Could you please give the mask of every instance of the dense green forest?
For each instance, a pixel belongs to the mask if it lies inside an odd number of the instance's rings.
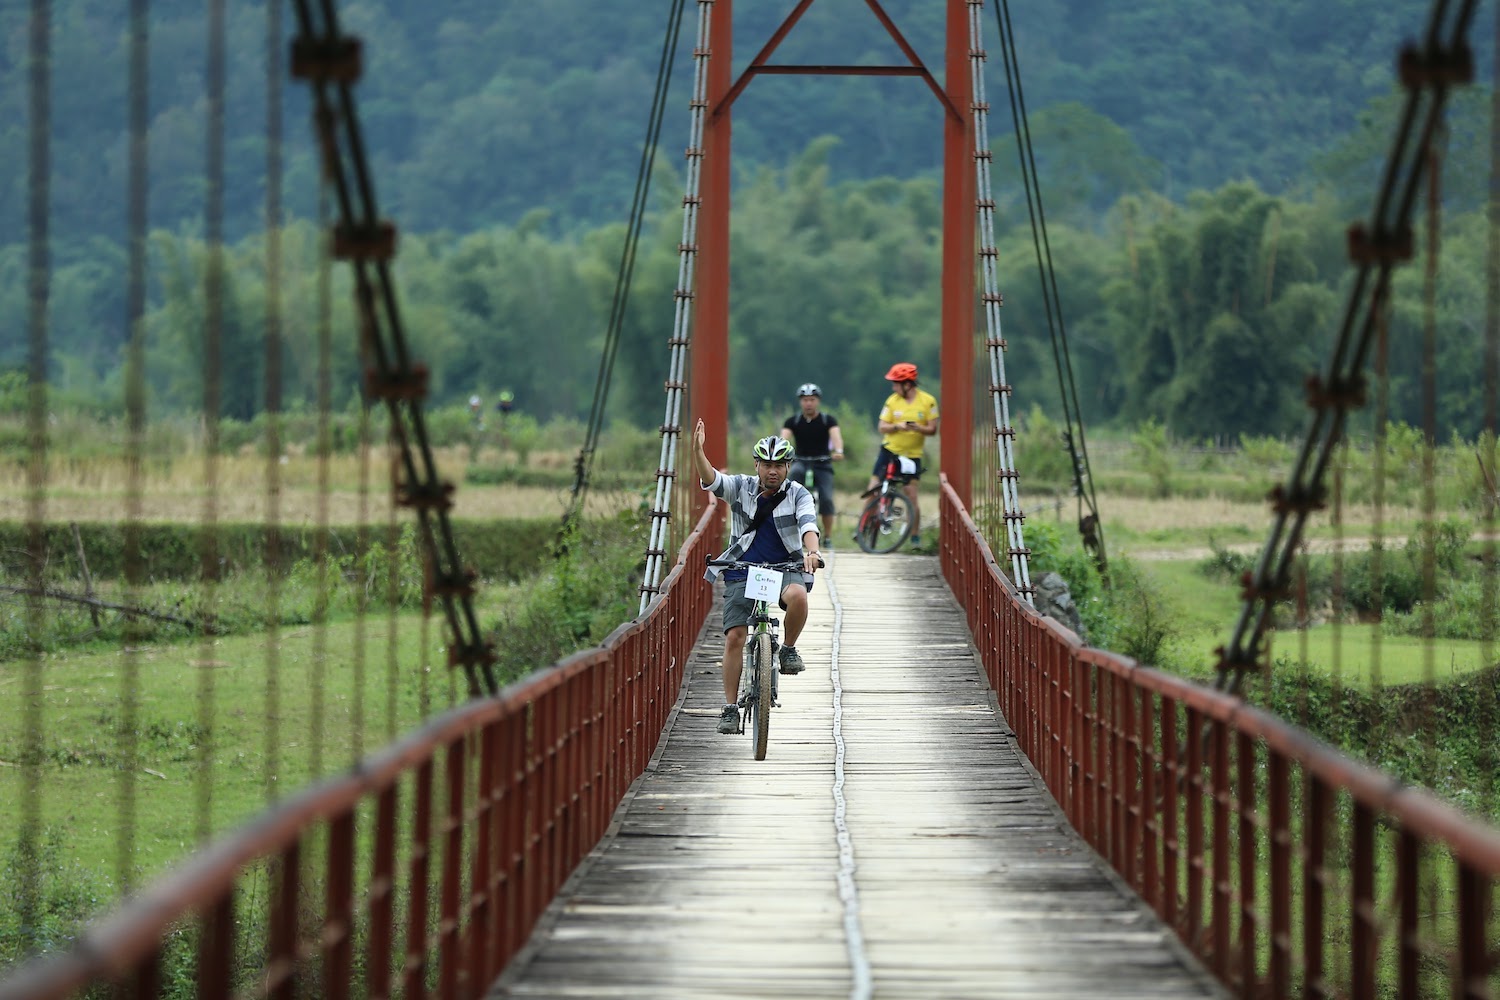
[[[1345,293],[1344,225],[1366,211],[1398,106],[1391,84],[1396,45],[1421,27],[1426,4],[1405,0],[1373,9],[1354,0],[1071,2],[1012,12],[1084,416],[1092,421],[1157,419],[1179,435],[1292,433],[1301,425],[1300,376],[1317,366]],[[440,401],[512,386],[523,409],[541,418],[587,412],[669,3],[448,1],[438,15],[390,0],[341,3],[345,24],[365,39],[368,70],[358,95],[382,203],[403,228],[398,274],[416,351],[431,364]],[[883,369],[898,356],[936,370],[939,120],[928,92],[913,80],[762,78],[735,107],[734,407],[751,413],[807,378],[822,382],[832,397],[878,406]],[[54,5],[51,386],[59,403],[118,414],[123,387],[126,8],[106,0],[58,0]],[[201,405],[204,18],[199,3],[156,0],[151,13],[151,401],[159,412]],[[260,3],[233,3],[230,20],[228,227],[232,267],[226,301],[224,415],[248,418],[260,408],[266,287],[264,243],[266,9]],[[1482,388],[1475,363],[1483,317],[1487,95],[1481,87],[1463,93],[1450,120],[1440,315],[1443,422],[1467,434],[1477,425]],[[658,421],[677,262],[692,23],[681,43],[649,219],[613,382],[611,414],[649,424]],[[1057,389],[1016,173],[994,22],[988,73],[1011,378],[1021,401],[1053,410]],[[294,407],[316,398],[319,300],[316,181],[303,88],[285,85],[287,398]],[[26,10],[0,7],[0,146],[12,171],[0,199],[0,327],[0,368],[25,364]],[[782,47],[779,62],[897,62],[902,57],[862,2],[819,0]],[[1420,275],[1406,271],[1393,330],[1393,417],[1416,420]],[[884,5],[926,61],[941,67],[943,3],[889,0]],[[354,405],[358,382],[346,286],[333,275],[335,406]],[[790,0],[737,7],[740,66],[793,5]]]

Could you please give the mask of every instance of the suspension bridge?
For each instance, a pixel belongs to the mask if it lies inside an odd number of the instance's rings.
[[[985,79],[988,9],[983,0],[948,0],[943,72],[927,67],[877,0],[865,1],[906,61],[887,67],[777,64],[776,48],[815,0],[802,0],[736,75],[731,0],[676,2],[673,21],[693,37],[694,72],[679,267],[661,433],[639,614],[603,642],[505,688],[494,673],[498,636],[485,635],[425,425],[419,337],[407,338],[391,271],[396,229],[381,216],[355,101],[364,55],[331,1],[297,0],[290,26],[270,3],[268,33],[273,81],[288,73],[311,91],[332,221],[328,252],[352,273],[365,397],[389,418],[394,502],[410,508],[451,670],[472,697],[329,777],[292,792],[127,899],[78,938],[0,979],[0,999],[90,995],[441,996],[1495,996],[1500,993],[1500,832],[1419,790],[1350,760],[1239,696],[1244,676],[1263,668],[1272,607],[1287,596],[1307,517],[1331,500],[1329,473],[1349,412],[1362,405],[1396,267],[1413,255],[1412,223],[1449,92],[1471,80],[1474,3],[1436,0],[1419,38],[1397,61],[1406,100],[1372,215],[1348,234],[1354,279],[1333,356],[1309,385],[1310,431],[1273,503],[1270,535],[1251,573],[1215,687],[1197,685],[1085,643],[1035,610],[1010,412]],[[784,680],[767,761],[712,730],[723,641],[703,561],[722,547],[723,511],[695,489],[681,450],[683,428],[702,418],[713,463],[727,467],[730,109],[759,76],[792,73],[907,76],[919,80],[944,131],[941,369],[945,394],[936,557],[875,557],[837,550],[815,593],[804,675]],[[49,3],[32,0],[30,27],[31,345],[27,524],[34,565],[43,565],[47,491],[46,395]],[[38,836],[51,782],[42,748],[51,686],[45,657],[22,658],[14,691],[26,704],[14,788],[26,857],[14,902],[22,927],[41,926]],[[224,0],[209,8],[205,408],[212,414],[223,369]],[[131,330],[144,314],[146,149],[134,141],[129,152]],[[144,0],[132,3],[131,121],[143,135],[147,60]],[[1106,564],[1091,483],[1080,477],[1085,544]],[[208,581],[219,553],[211,488],[201,555]],[[127,530],[127,576],[144,580],[138,515]],[[47,590],[39,571],[25,590],[29,620],[41,627]],[[147,822],[126,784],[121,838]],[[577,470],[582,493],[600,428],[597,411]],[[142,394],[129,391],[126,424],[144,433]],[[1009,77],[1015,70],[1006,13],[995,11]],[[140,679],[140,650],[120,650],[121,676]],[[1084,447],[1073,390],[1068,438]],[[120,711],[139,714],[139,688],[126,687]],[[280,214],[276,182],[267,191],[271,219]]]

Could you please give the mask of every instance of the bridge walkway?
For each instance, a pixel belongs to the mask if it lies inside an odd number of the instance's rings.
[[[847,997],[868,986],[875,997],[1218,997],[1221,989],[1149,910],[1071,829],[1016,747],[978,665],[964,620],[932,557],[836,552],[813,590],[811,619],[799,645],[809,670],[782,682],[767,759],[755,762],[748,737],[720,737],[714,728],[722,698],[717,669],[724,645],[715,608],[694,652],[687,683],[656,757],[620,806],[609,833],[564,887],[526,946],[492,988],[493,997]],[[841,853],[838,822],[840,787],[848,845]],[[841,897],[839,874],[853,866]]]

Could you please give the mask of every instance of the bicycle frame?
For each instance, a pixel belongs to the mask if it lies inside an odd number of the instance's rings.
[[[771,614],[771,601],[759,598],[753,603],[744,650],[745,661],[742,667],[738,702],[741,712],[741,732],[749,729],[756,761],[764,759],[768,744],[770,708],[774,707],[779,690],[777,667],[780,644],[777,628],[779,620]],[[756,567],[785,573],[792,572],[799,563],[790,563]],[[747,567],[757,565],[731,560],[709,560],[711,565],[731,567]]]

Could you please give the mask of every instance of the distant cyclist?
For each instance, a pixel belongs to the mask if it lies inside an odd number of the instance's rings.
[[[938,403],[935,397],[917,387],[918,370],[915,364],[903,362],[894,364],[884,378],[892,384],[893,391],[884,404],[879,417],[878,428],[883,437],[867,489],[874,489],[884,477],[887,462],[896,461],[900,470],[910,478],[903,489],[912,506],[912,531],[909,542],[914,546],[920,545],[920,516],[918,502],[918,480],[921,474],[925,438],[937,434],[939,423]]]
[[[732,544],[717,558],[760,563],[780,563],[800,557],[804,571],[783,574],[779,605],[785,610],[785,641],[781,648],[780,673],[801,673],[806,667],[794,645],[807,620],[808,596],[819,561],[817,519],[812,494],[788,476],[793,446],[779,437],[762,437],[751,448],[757,475],[728,475],[714,468],[704,452],[705,426],[700,418],[693,436],[694,458],[703,488],[726,502],[730,508]],[[743,651],[754,601],[745,596],[747,570],[710,567],[704,576],[713,581],[722,570],[724,577],[723,627],[726,638],[722,675],[725,698],[717,732],[730,735],[738,731],[738,688],[743,665]]]
[[[797,389],[801,411],[786,420],[780,432],[781,438],[794,441],[796,453],[791,469],[791,478],[798,483],[804,482],[809,467],[813,470],[818,510],[822,518],[824,545],[832,545],[835,511],[833,492],[834,474],[831,462],[844,460],[844,449],[841,432],[835,416],[820,411],[821,388],[815,383],[804,383]]]

